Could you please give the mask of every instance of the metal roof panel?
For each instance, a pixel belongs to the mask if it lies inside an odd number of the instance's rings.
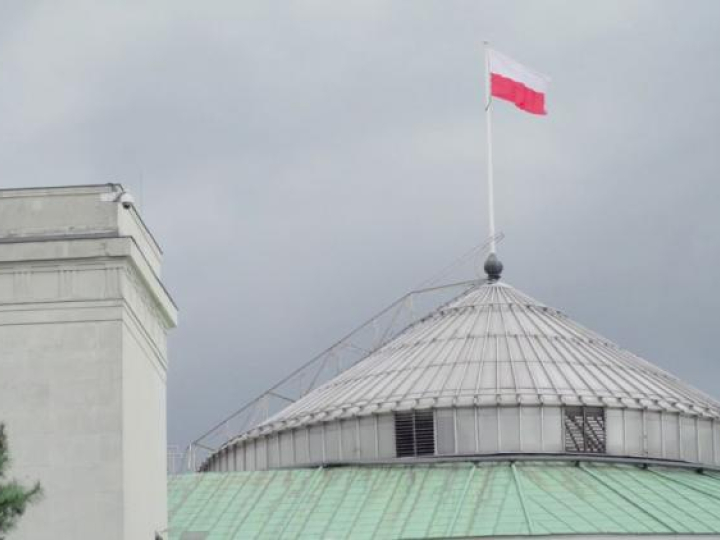
[[[456,463],[344,467],[182,475],[169,479],[170,540],[178,540],[187,532],[207,532],[208,539],[285,538],[454,538],[562,534],[566,535],[627,534],[720,534],[720,475],[653,466],[642,468],[634,465],[607,463],[504,462]]]
[[[504,283],[486,283],[471,289],[407,329],[394,339],[333,379],[315,389],[268,420],[265,425],[278,430],[280,421],[348,409],[363,411],[374,410],[392,410],[400,404],[404,407],[423,399],[441,403],[456,403],[460,400],[487,405],[514,403],[604,403],[608,406],[634,407],[670,411],[682,410],[699,416],[720,417],[720,404],[677,378],[574,322],[560,312],[544,305]]]

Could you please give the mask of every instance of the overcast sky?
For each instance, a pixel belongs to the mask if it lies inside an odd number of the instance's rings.
[[[718,351],[720,239],[720,2],[712,1],[355,1],[23,1],[0,0],[0,182],[2,187],[122,182],[138,196],[144,217],[165,250],[164,280],[181,309],[180,327],[171,336],[169,388],[169,442],[183,445],[362,321],[486,237],[485,151],[482,40],[490,39],[500,51],[552,76],[547,118],[533,117],[500,102],[494,115],[498,228],[507,236],[500,246],[506,281],[720,398],[720,355]]]

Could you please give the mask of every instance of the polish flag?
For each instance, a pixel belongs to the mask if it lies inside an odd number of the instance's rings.
[[[546,76],[533,70],[494,50],[488,48],[488,68],[490,80],[491,95],[514,103],[519,108],[530,113],[540,115],[546,115],[545,98],[550,79]]]

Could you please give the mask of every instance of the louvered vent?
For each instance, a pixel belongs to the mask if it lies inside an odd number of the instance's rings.
[[[422,411],[399,412],[395,413],[396,457],[410,457],[426,455],[433,455],[435,451],[434,414],[432,410],[420,410]]]
[[[564,420],[565,434],[565,448],[567,452],[582,453],[606,453],[606,434],[604,408],[600,407],[566,407]]]

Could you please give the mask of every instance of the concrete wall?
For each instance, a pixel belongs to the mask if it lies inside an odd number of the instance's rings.
[[[166,332],[175,325],[176,309],[158,281],[161,252],[133,209],[126,209],[116,202],[117,185],[20,190],[0,190],[0,422],[6,423],[13,460],[11,474],[25,482],[41,481],[45,494],[41,502],[31,507],[11,536],[13,540],[97,539],[149,540],[166,526],[166,455],[165,386],[167,363]]]

